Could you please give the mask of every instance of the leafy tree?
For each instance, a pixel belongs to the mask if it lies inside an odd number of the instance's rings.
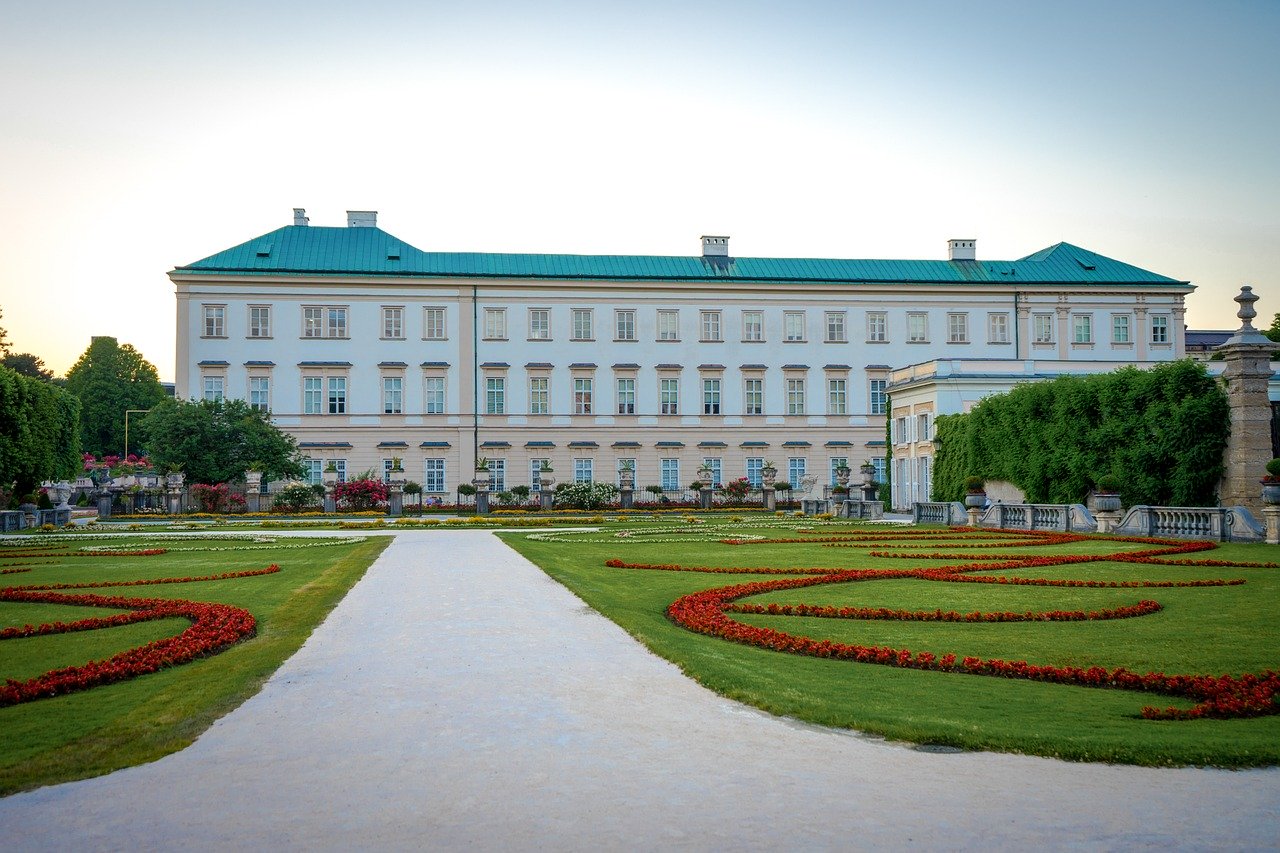
[[[1274,342],[1280,343],[1280,313],[1276,313],[1274,317],[1273,321],[1270,327],[1262,332],[1264,335]]]
[[[7,339],[7,331],[2,327],[0,327],[0,354],[8,355],[7,354],[12,343]],[[3,315],[3,309],[0,309],[0,319]]]
[[[41,480],[74,476],[81,469],[80,436],[80,403],[74,396],[49,383],[23,376],[0,366],[0,488],[15,482],[18,495],[30,494]]]
[[[167,399],[154,407],[137,425],[152,464],[161,468],[177,467],[184,471],[191,481],[211,484],[239,480],[251,466],[259,467],[267,480],[296,479],[304,474],[295,439],[272,424],[265,413],[250,406],[243,400],[189,401]]]
[[[21,375],[45,381],[52,381],[54,372],[45,368],[43,360],[34,354],[28,353],[6,353],[0,361],[3,365]]]
[[[124,449],[124,426],[126,410],[149,410],[167,397],[158,379],[156,368],[129,344],[120,345],[114,337],[93,337],[89,347],[68,372],[65,387],[81,401],[85,449],[96,454],[121,453]]]

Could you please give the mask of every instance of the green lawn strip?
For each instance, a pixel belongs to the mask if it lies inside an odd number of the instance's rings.
[[[93,660],[103,660],[132,648],[179,633],[189,627],[190,621],[172,618],[154,620],[123,626],[78,632],[13,639],[0,642],[0,672],[6,678],[24,680],[36,677],[52,669],[78,665]],[[105,616],[120,612],[96,608],[81,608],[77,618],[89,618]]]
[[[39,583],[78,581],[96,573],[95,579],[181,577],[257,569],[276,561],[284,570],[278,574],[219,581],[67,591],[146,598],[176,598],[223,603],[246,608],[258,619],[256,636],[218,654],[143,677],[64,696],[0,708],[0,794],[91,776],[150,761],[185,747],[218,718],[244,702],[300,646],[391,540],[387,537],[374,537],[352,545],[298,549],[176,552],[152,558],[68,558],[64,576],[49,572]],[[103,636],[102,631],[47,638],[75,644]],[[184,620],[166,620],[129,627],[136,630],[172,623],[168,637],[182,629]],[[72,662],[100,659],[119,649],[92,652]],[[78,608],[81,618],[113,612],[97,608]],[[78,562],[97,564],[97,572],[84,570]],[[32,639],[2,641],[20,645]],[[15,676],[0,669],[0,678]],[[211,548],[227,543],[207,542]]]
[[[1101,760],[1150,765],[1209,764],[1234,767],[1280,763],[1280,716],[1243,720],[1149,721],[1138,717],[1143,705],[1189,707],[1191,703],[1162,695],[913,670],[802,657],[748,647],[684,631],[665,618],[665,607],[682,594],[771,577],[609,569],[604,559],[697,565],[811,566],[829,564],[823,553],[843,553],[842,567],[910,568],[946,566],[957,561],[886,560],[858,555],[856,549],[826,549],[813,545],[726,546],[702,542],[655,545],[539,542],[504,533],[506,541],[654,651],[710,689],[769,711],[825,725],[854,728],[898,739],[1087,760]],[[750,600],[955,611],[1097,609],[1155,599],[1166,610],[1140,618],[1096,622],[963,624],[849,620],[733,614],[734,619],[809,636],[922,651],[1084,666],[1125,666],[1133,670],[1217,674],[1274,669],[1280,661],[1280,627],[1266,617],[1280,587],[1280,570],[1092,563],[1001,572],[1010,576],[1120,580],[1176,580],[1242,576],[1250,582],[1237,587],[1102,589],[961,584],[895,580],[826,585],[759,595]],[[1275,548],[1237,545],[1187,557],[1262,562],[1277,559]],[[1105,553],[1117,544],[1089,541],[1029,553]],[[1127,551],[1154,547],[1122,542]]]

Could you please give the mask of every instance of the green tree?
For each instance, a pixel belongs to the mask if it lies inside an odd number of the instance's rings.
[[[114,337],[93,337],[91,344],[67,374],[66,389],[79,398],[82,406],[81,414],[85,449],[96,454],[119,454],[124,452],[124,426],[126,410],[145,410],[153,407],[167,396],[158,379],[156,368],[129,344],[120,345]]]
[[[1280,313],[1276,313],[1274,317],[1271,326],[1267,329],[1262,331],[1264,335],[1274,342],[1280,343]]]
[[[186,472],[189,482],[215,484],[240,479],[251,466],[259,467],[268,480],[300,478],[304,474],[295,439],[272,424],[266,413],[251,407],[243,400],[189,401],[167,399],[157,405],[138,423],[139,433],[152,463],[161,468],[177,467]]]
[[[4,366],[21,375],[45,381],[52,381],[54,372],[45,368],[43,360],[34,354],[28,353],[10,353],[4,355],[0,362]]]
[[[23,376],[0,366],[0,487],[15,483],[18,495],[29,494],[41,480],[74,476],[80,469],[80,401],[62,389],[40,380]]]
[[[2,327],[0,327],[0,355],[7,355],[8,352],[11,346],[11,342],[7,339],[7,331]],[[0,309],[0,319],[3,315],[3,309]]]

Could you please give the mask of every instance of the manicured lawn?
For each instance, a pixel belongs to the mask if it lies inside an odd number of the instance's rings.
[[[679,598],[699,591],[750,583],[801,580],[805,575],[721,574],[605,567],[605,561],[711,567],[913,570],[959,566],[986,554],[1004,561],[1052,555],[1101,556],[1158,549],[1163,546],[1096,538],[1059,544],[994,547],[1013,541],[995,531],[985,538],[957,540],[894,539],[893,529],[876,528],[883,540],[849,547],[825,547],[813,542],[729,545],[712,540],[753,533],[772,537],[815,538],[793,530],[744,526],[689,525],[670,520],[627,526],[642,535],[552,534],[559,541],[540,541],[525,534],[503,534],[506,541],[654,651],[712,690],[778,714],[915,742],[1149,765],[1204,764],[1235,767],[1280,764],[1280,717],[1273,713],[1248,718],[1143,719],[1143,707],[1193,709],[1194,699],[1160,693],[892,666],[784,652],[693,632],[670,619],[666,609]],[[1193,581],[1243,579],[1244,584],[1224,586],[1109,588],[950,582],[920,578],[864,579],[764,592],[734,600],[735,605],[816,605],[920,611],[995,612],[1102,611],[1154,600],[1163,608],[1149,615],[1104,620],[993,622],[900,621],[730,612],[725,615],[740,625],[853,646],[873,646],[987,660],[1020,661],[1051,667],[1123,667],[1138,674],[1239,675],[1280,669],[1280,627],[1273,615],[1280,596],[1280,568],[1162,565],[1101,561],[974,571],[973,575],[1092,581]],[[1154,559],[1280,563],[1280,547],[1226,544],[1217,549]],[[963,555],[950,559],[872,557],[874,551]],[[850,524],[814,529],[820,536],[868,531]]]
[[[187,746],[215,720],[244,702],[292,654],[362,575],[390,538],[346,536],[346,541],[298,548],[316,540],[269,537],[272,541],[254,542],[252,537],[177,540],[157,533],[111,538],[80,534],[62,541],[67,545],[29,557],[12,556],[24,547],[0,549],[0,568],[27,568],[31,571],[0,576],[0,587],[196,577],[262,569],[277,563],[278,573],[211,581],[59,590],[63,593],[211,602],[246,609],[256,620],[256,634],[219,652],[141,676],[62,695],[0,707],[0,794],[86,777],[153,760]],[[26,681],[51,669],[97,662],[155,640],[177,636],[193,623],[184,618],[167,618],[102,629],[0,640],[0,680]],[[132,609],[0,601],[0,628],[109,616]],[[168,553],[152,556],[75,557],[62,554],[100,546],[122,547],[126,541],[128,549],[167,548]]]

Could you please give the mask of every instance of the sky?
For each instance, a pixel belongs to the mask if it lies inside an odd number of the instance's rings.
[[[944,259],[947,238],[976,237],[979,259],[1015,259],[1062,240],[1198,286],[1187,302],[1188,327],[1233,329],[1240,285],[1253,285],[1263,327],[1280,307],[1280,1],[1128,2],[665,2],[381,2],[23,2],[0,0],[0,319],[16,352],[34,352],[61,376],[98,334],[135,345],[166,380],[175,376],[175,305],[168,271],[292,222],[292,207],[306,207],[312,225],[345,225],[346,209],[377,209],[380,227],[425,251],[697,255],[701,234],[728,234],[734,256]]]

